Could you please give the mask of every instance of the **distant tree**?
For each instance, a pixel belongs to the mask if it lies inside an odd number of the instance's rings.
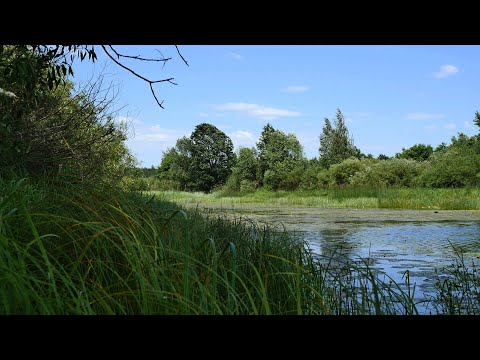
[[[167,185],[167,188],[186,190],[189,180],[189,172],[191,161],[191,146],[190,139],[184,137],[177,140],[175,147],[169,149],[164,152],[160,166],[158,170],[158,175],[159,179],[164,181]]]
[[[465,146],[459,146],[457,143],[457,146],[451,146],[445,150],[434,154],[427,168],[421,176],[423,185],[429,187],[453,187],[476,186],[480,186],[480,156],[473,147]]]
[[[449,148],[453,147],[454,148],[458,149],[462,152],[466,152],[466,151],[471,149],[478,154],[480,154],[480,134],[475,135],[471,137],[465,134],[460,132],[457,136],[458,137],[454,136],[451,138],[451,144]]]
[[[433,153],[433,149],[431,145],[417,144],[407,149],[403,148],[402,147],[402,152],[395,155],[396,158],[411,159],[418,161],[424,161],[428,160]]]
[[[231,140],[227,135],[211,124],[204,123],[197,125],[190,138],[191,161],[189,171],[189,184],[192,189],[206,192],[211,191],[214,187],[224,184],[231,173],[232,166],[235,164],[236,158],[233,148],[233,144]]]
[[[256,149],[252,147],[253,148],[239,147],[236,163],[232,169],[232,173],[227,182],[226,186],[226,190],[237,191],[252,190],[259,186],[257,179],[258,165],[258,153]]]
[[[259,141],[256,145],[258,150],[259,161],[257,173],[257,178],[262,186],[263,184],[263,177],[265,172],[269,166],[267,156],[266,156],[269,145],[271,143],[271,139],[273,135],[276,131],[268,122],[264,127],[261,134]]]
[[[302,173],[300,187],[308,190],[317,189],[319,184],[319,173],[323,170],[319,160],[316,158],[308,160],[308,163],[304,172]]]
[[[389,157],[384,154],[379,154],[377,158],[379,160],[387,160],[391,158]]]
[[[320,136],[320,140],[319,155],[320,163],[323,167],[327,168],[331,165],[332,161],[332,148],[331,146],[333,137],[335,132],[333,128],[329,119],[325,118],[325,124],[322,129],[322,133]]]
[[[444,142],[443,142],[437,146],[434,150],[434,152],[437,152],[442,151],[447,149],[447,144]]]
[[[475,113],[475,117],[473,121],[476,126],[480,127],[480,114],[478,111]]]
[[[331,122],[325,117],[325,124],[322,130],[322,134],[320,136],[320,143],[319,152],[321,164],[326,168],[334,164],[337,164],[350,157],[361,158],[362,154],[360,150],[354,146],[353,136],[351,137],[345,123],[343,115],[338,108],[333,128]]]
[[[279,130],[274,129],[269,123],[264,128],[257,146],[259,154],[259,171],[257,177],[263,185],[267,185],[273,189],[284,188],[291,188],[300,185],[301,169],[305,166],[304,161],[303,148],[294,134],[286,134]]]

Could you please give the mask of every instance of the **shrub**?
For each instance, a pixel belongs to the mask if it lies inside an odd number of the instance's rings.
[[[329,170],[331,179],[331,185],[343,186],[350,184],[352,179],[356,173],[360,172],[366,168],[366,162],[355,158],[350,158],[345,160],[338,164],[332,165]]]
[[[241,180],[240,185],[240,191],[243,192],[250,192],[255,191],[256,187],[256,183],[254,181],[243,179],[245,180]]]
[[[443,187],[459,187],[480,185],[480,156],[472,149],[462,149],[453,147],[445,151],[433,154],[433,159],[420,178],[420,183],[425,186],[438,188]]]
[[[351,180],[351,184],[357,186],[412,186],[416,181],[416,177],[419,176],[424,166],[414,160],[393,158],[393,159],[379,161],[369,166],[365,166],[363,170],[354,175]]]

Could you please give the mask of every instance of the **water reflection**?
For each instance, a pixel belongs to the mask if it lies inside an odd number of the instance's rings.
[[[395,281],[400,284],[404,281],[405,270],[409,270],[411,283],[416,283],[421,292],[430,293],[433,289],[433,284],[436,278],[436,273],[452,263],[457,253],[461,253],[467,261],[474,261],[478,263],[480,258],[480,222],[458,222],[451,221],[438,223],[434,222],[392,223],[373,222],[353,223],[343,222],[344,228],[324,229],[317,231],[310,231],[296,232],[309,243],[313,251],[328,259],[340,255],[346,255],[352,259],[370,259],[369,263],[378,269],[383,271]]]
[[[443,268],[453,263],[457,253],[461,252],[467,264],[473,261],[480,265],[480,211],[447,211],[368,209],[336,209],[272,207],[254,206],[235,207],[235,211],[229,211],[235,215],[246,215],[254,221],[281,224],[289,231],[306,240],[313,252],[326,259],[336,258],[340,255],[346,255],[352,259],[365,259],[375,268],[383,271],[399,285],[405,283],[405,272],[409,270],[410,282],[416,284],[417,294],[432,294],[433,285],[437,278],[436,271],[441,273]]]

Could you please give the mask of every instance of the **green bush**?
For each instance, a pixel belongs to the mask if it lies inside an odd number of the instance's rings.
[[[254,181],[243,179],[240,183],[240,191],[243,192],[251,192],[255,191],[256,187],[256,183]]]
[[[288,190],[294,190],[299,188],[304,170],[303,166],[298,166],[289,172],[283,172],[279,185],[279,189]]]
[[[421,164],[414,160],[409,159],[405,159],[391,158],[393,159],[379,161],[369,166],[365,166],[363,170],[354,175],[351,180],[351,184],[357,186],[411,186],[416,184],[416,179],[420,174],[425,165]]]
[[[332,165],[329,170],[330,176],[330,181],[331,185],[344,186],[350,184],[353,178],[357,173],[361,172],[366,169],[367,165],[367,161],[363,161],[355,158],[350,158],[345,160],[338,164]]]
[[[318,188],[319,184],[319,173],[323,170],[319,167],[315,166],[308,166],[301,176],[300,181],[300,188],[306,190],[313,190]]]
[[[264,175],[263,180],[264,187],[268,190],[272,189],[273,190],[277,190],[280,183],[281,178],[277,172],[269,169],[265,171]]]
[[[480,156],[473,149],[452,147],[445,151],[434,154],[431,162],[426,168],[419,181],[423,186],[439,188],[442,187],[453,187],[476,186],[480,185]]]
[[[319,171],[317,175],[318,181],[318,188],[324,188],[328,187],[331,183],[332,180],[331,179],[330,173],[327,169],[323,169]]]

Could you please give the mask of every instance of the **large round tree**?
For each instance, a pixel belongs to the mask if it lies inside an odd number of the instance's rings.
[[[192,189],[207,192],[211,190],[215,187],[224,183],[227,179],[231,172],[231,169],[235,162],[235,155],[233,151],[233,144],[231,140],[227,135],[211,124],[203,123],[198,125],[190,136],[191,146],[191,166],[189,170],[190,185]]]

